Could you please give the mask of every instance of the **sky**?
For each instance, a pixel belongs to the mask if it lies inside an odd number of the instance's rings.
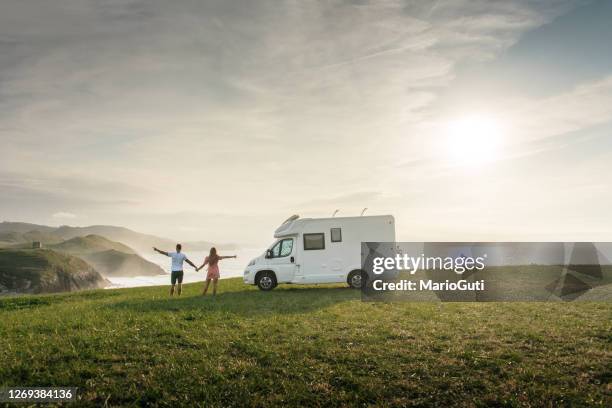
[[[202,240],[262,247],[271,241],[274,229],[292,213],[307,217],[359,215],[367,206],[366,214],[394,214],[398,241],[612,241],[612,56],[612,1],[395,1],[278,1],[2,0],[0,12],[0,219],[56,225],[116,224],[182,241]]]

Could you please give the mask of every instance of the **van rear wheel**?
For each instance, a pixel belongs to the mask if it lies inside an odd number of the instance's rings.
[[[274,273],[267,271],[260,273],[257,279],[256,283],[260,290],[265,291],[269,291],[273,289],[277,286],[277,282]]]
[[[361,289],[363,285],[364,285],[366,280],[366,276],[364,272],[360,270],[355,270],[351,272],[350,272],[347,278],[347,282],[350,287],[354,289]]]

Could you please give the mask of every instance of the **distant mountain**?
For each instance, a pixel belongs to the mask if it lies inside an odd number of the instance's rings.
[[[165,272],[157,265],[142,258],[131,248],[121,243],[110,240],[102,236],[92,234],[82,237],[75,237],[58,244],[48,246],[57,251],[67,253],[81,258],[89,263],[99,272],[105,276],[150,276],[164,274]]]
[[[0,243],[1,243],[7,246],[10,245],[14,245],[19,243],[23,243],[23,234],[19,232],[11,231],[6,231],[8,232],[4,232],[0,233]]]
[[[76,237],[90,235],[99,235],[111,240],[123,243],[140,252],[150,252],[153,246],[166,246],[175,244],[170,240],[150,235],[139,233],[123,227],[108,226],[96,225],[97,226],[79,227],[62,226],[55,230],[54,234],[64,239],[70,239]]]
[[[50,248],[60,251],[68,252],[74,255],[83,254],[89,254],[103,251],[114,250],[128,254],[135,254],[135,251],[129,247],[119,242],[112,241],[102,236],[91,234],[86,236],[81,236],[75,237],[54,245],[49,245]]]
[[[91,266],[81,259],[70,255],[57,252],[48,249],[32,250],[12,250],[2,249],[0,253],[0,293],[48,293],[72,291],[86,289],[102,288],[110,283]]]
[[[52,244],[62,242],[62,239],[51,232],[36,230],[26,232],[12,231],[0,232],[0,247],[7,247],[19,245],[25,248],[31,248],[32,242],[36,241],[48,244]]]
[[[159,266],[142,258],[139,255],[126,253],[111,249],[109,250],[80,256],[86,261],[93,266],[104,276],[148,276],[165,274],[164,270]]]
[[[5,221],[0,223],[0,233],[8,232],[12,232],[25,233],[31,231],[36,230],[44,232],[52,232],[58,228],[41,225],[28,223],[18,222],[9,222]]]
[[[78,237],[90,235],[97,235],[102,236],[110,240],[120,242],[132,248],[141,253],[152,251],[152,247],[155,246],[165,250],[172,250],[176,244],[176,241],[152,235],[144,234],[122,227],[112,226],[98,225],[83,227],[62,226],[57,228],[42,225],[14,222],[2,222],[0,225],[0,245],[5,247],[14,244],[27,243],[31,241],[24,238],[26,233],[30,233],[36,231],[42,237],[39,240],[45,244],[52,244]],[[195,242],[182,242],[185,251],[190,251],[207,250],[212,246],[216,246],[223,249],[233,249],[237,246],[230,244],[216,244],[206,241],[199,241]],[[8,233],[17,233],[17,236],[21,236],[21,241],[17,242],[13,241],[7,245],[7,241],[3,241],[2,235]],[[8,238],[15,239],[15,234]]]

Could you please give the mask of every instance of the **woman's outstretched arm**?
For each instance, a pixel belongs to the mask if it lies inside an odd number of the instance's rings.
[[[237,256],[235,255],[231,256],[219,256],[219,258],[220,260],[225,259],[233,258],[237,258]]]

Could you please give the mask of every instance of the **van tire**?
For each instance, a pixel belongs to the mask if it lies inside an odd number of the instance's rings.
[[[348,286],[354,289],[361,289],[364,285],[367,279],[367,276],[365,272],[361,270],[354,270],[349,273],[347,279]]]
[[[256,277],[256,284],[260,290],[265,291],[269,291],[273,289],[277,286],[277,281],[276,277],[274,273],[270,271],[263,271],[258,273]]]

